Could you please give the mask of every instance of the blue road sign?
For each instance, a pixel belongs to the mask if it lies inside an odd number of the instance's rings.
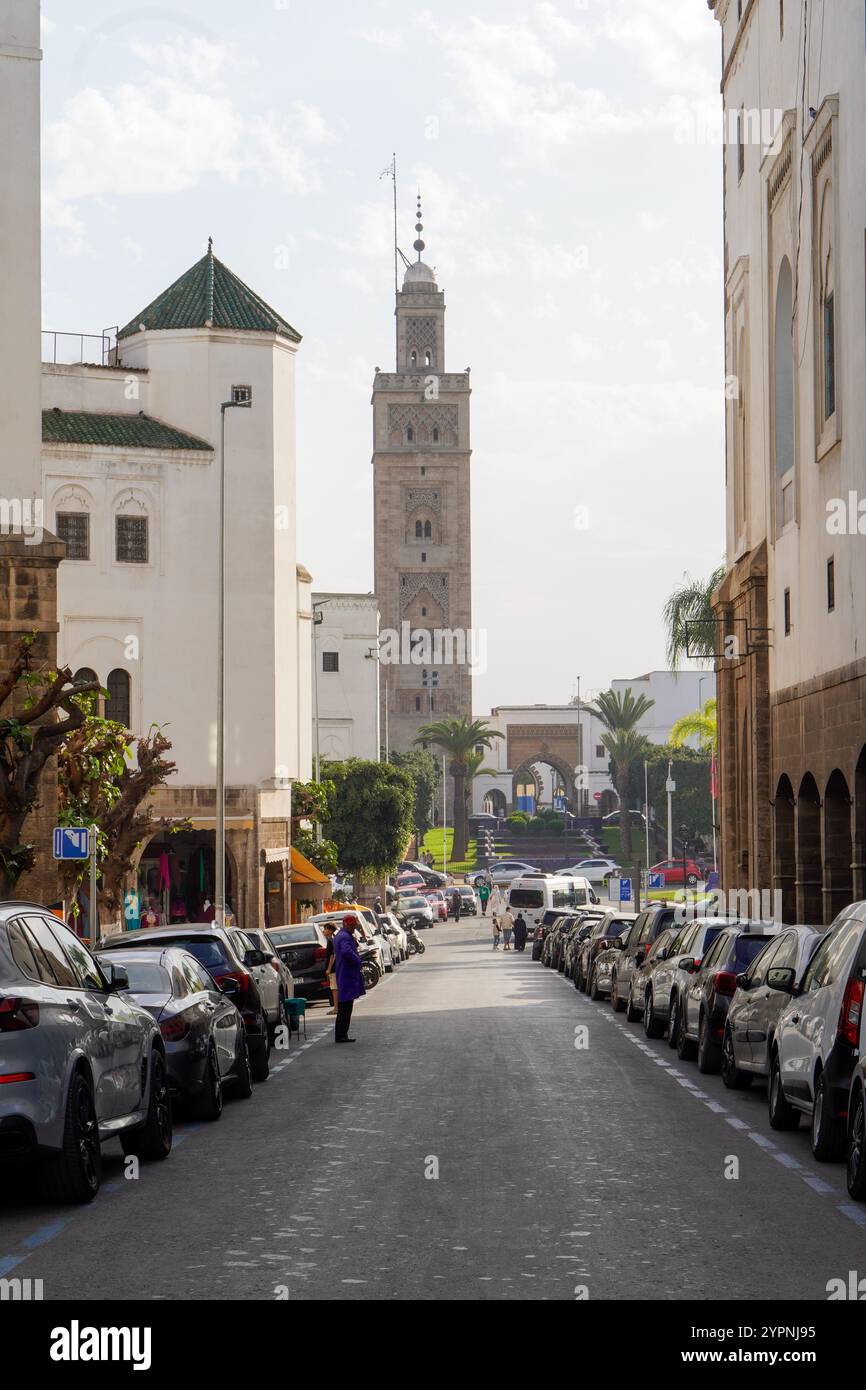
[[[54,832],[54,859],[72,861],[88,859],[89,855],[89,827],[55,827]]]
[[[630,878],[625,878],[620,880],[620,902],[630,902],[632,899],[632,887]]]
[[[662,889],[664,886],[664,874],[661,872],[651,872],[648,876],[648,889]]]

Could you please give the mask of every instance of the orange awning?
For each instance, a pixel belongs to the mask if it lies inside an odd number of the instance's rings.
[[[330,885],[330,879],[321,873],[311,862],[296,849],[291,848],[291,878],[293,883],[305,884]]]

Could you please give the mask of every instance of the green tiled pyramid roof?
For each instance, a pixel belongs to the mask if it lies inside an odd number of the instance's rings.
[[[144,449],[212,451],[213,445],[143,414],[105,414],[77,411],[67,411],[56,408],[42,411],[42,437],[45,444],[69,444],[92,445],[115,448],[137,448]]]
[[[151,330],[185,329],[207,327],[274,333],[296,342],[301,342],[301,335],[209,251],[206,255],[118,332],[119,339],[131,336],[142,329]]]

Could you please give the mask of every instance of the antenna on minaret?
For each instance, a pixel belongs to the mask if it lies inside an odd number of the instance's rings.
[[[421,234],[423,230],[420,188],[417,195],[417,220],[414,228],[419,235],[413,244],[413,247],[418,253],[417,257],[419,264],[421,260],[421,253],[425,248],[425,242],[421,238]]]
[[[399,345],[397,323],[397,312],[399,288],[398,283],[398,257],[397,234],[397,196],[396,173],[396,155],[394,151],[390,165],[380,172],[379,178],[390,177],[392,181],[393,191],[393,218],[394,252],[395,336],[396,347],[399,355]]]

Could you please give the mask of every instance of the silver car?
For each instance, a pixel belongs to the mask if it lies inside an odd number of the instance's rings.
[[[9,902],[0,904],[0,1159],[17,1160],[36,1154],[46,1195],[55,1202],[89,1202],[97,1193],[101,1176],[101,1144],[117,1136],[125,1153],[148,1159],[165,1159],[172,1147],[172,1120],[163,1041],[156,1020],[122,991],[128,988],[128,976],[121,966],[101,968],[82,942],[53,915],[35,903]]]
[[[746,1089],[755,1077],[768,1078],[776,1026],[783,1008],[791,996],[775,987],[775,977],[770,978],[770,971],[776,969],[794,969],[795,988],[799,984],[817,945],[824,935],[823,929],[795,925],[786,928],[769,940],[766,947],[737,979],[737,987],[728,1010],[722,1048],[721,1068],[724,1084],[731,1089]]]
[[[679,1027],[682,993],[687,987],[704,954],[723,927],[736,921],[732,918],[712,916],[699,918],[685,924],[682,932],[668,952],[664,960],[659,960],[653,969],[647,989],[644,1016],[644,1028],[648,1037],[660,1037],[667,1027],[669,1047],[676,1048],[679,1038]]]

